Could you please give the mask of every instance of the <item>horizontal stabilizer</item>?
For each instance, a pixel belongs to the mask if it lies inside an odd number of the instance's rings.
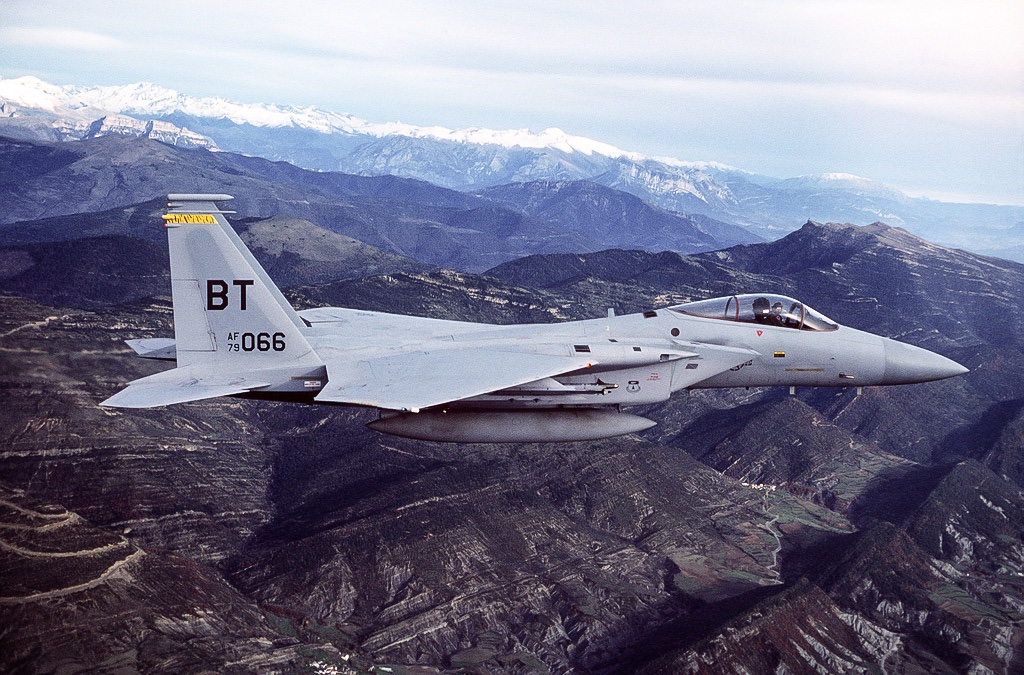
[[[176,353],[175,340],[172,338],[150,338],[148,339],[133,339],[125,341],[136,353],[139,357],[160,360],[176,360]]]
[[[205,193],[201,194],[185,193],[173,193],[166,196],[171,203],[184,202],[216,202],[234,200],[233,196],[225,194],[213,194]]]
[[[190,369],[180,368],[163,372],[131,382],[128,387],[99,404],[108,407],[133,408],[150,408],[238,394],[269,386],[269,382],[256,380],[241,376],[195,377]]]
[[[326,360],[329,384],[315,397],[317,402],[355,404],[395,410],[417,411],[430,407],[468,398],[585,368],[593,362],[579,357],[505,351],[481,347],[433,351],[419,351],[354,362]]]

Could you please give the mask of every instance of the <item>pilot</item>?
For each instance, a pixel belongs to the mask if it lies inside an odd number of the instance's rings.
[[[771,314],[770,321],[772,325],[783,326],[785,325],[785,318],[783,315],[783,306],[781,302],[775,302],[771,309]]]
[[[768,299],[763,297],[755,299],[752,305],[754,316],[754,320],[759,323],[770,323],[770,304]]]

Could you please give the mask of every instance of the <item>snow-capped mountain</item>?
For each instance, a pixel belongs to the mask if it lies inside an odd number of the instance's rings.
[[[864,224],[879,221],[903,227],[945,244],[1020,257],[1005,251],[1024,243],[1008,236],[1024,219],[1024,207],[948,204],[909,197],[888,186],[849,174],[835,173],[786,179],[766,177],[716,163],[649,157],[552,128],[538,133],[527,130],[452,129],[366,121],[355,116],[311,107],[239,103],[216,97],[196,98],[150,83],[103,87],[59,86],[31,77],[0,79],[0,134],[34,140],[66,141],[108,135],[143,136],[174,145],[224,150],[288,162],[304,168],[367,175],[394,175],[422,180],[466,192],[520,182],[587,180],[628,192],[658,207],[678,212],[700,214],[747,228],[771,239],[793,230],[809,219]]]
[[[21,126],[36,117],[34,140],[69,140],[113,133],[151,137],[181,145],[216,148],[287,161],[306,168],[374,175],[390,174],[421,179],[454,189],[473,190],[513,182],[540,180],[592,180],[630,192],[664,208],[682,211],[728,209],[736,203],[728,188],[715,180],[715,171],[739,171],[720,165],[651,158],[553,128],[537,133],[524,129],[498,131],[478,128],[454,130],[438,126],[422,127],[400,123],[374,123],[346,114],[305,107],[237,103],[220,98],[194,98],[154,84],[140,83],[125,86],[89,87],[51,85],[33,77],[0,80],[1,129]],[[160,137],[147,131],[143,123],[153,120],[166,124]],[[49,127],[39,125],[39,116],[52,118]],[[133,127],[126,119],[134,119],[142,123]],[[180,139],[171,139],[177,129]]]
[[[570,135],[560,129],[552,128],[536,133],[523,129],[500,131],[476,128],[453,130],[438,126],[422,127],[400,123],[374,123],[346,114],[322,110],[318,108],[239,103],[216,97],[195,98],[151,83],[136,83],[131,85],[86,87],[50,84],[31,76],[12,79],[0,79],[0,100],[13,106],[56,113],[102,111],[143,118],[156,118],[184,115],[201,119],[227,120],[237,125],[248,125],[269,129],[292,128],[327,134],[364,135],[380,138],[394,136],[486,145],[495,145],[506,148],[553,149],[563,152],[614,158],[623,157],[642,159],[642,155],[623,151],[608,144],[582,137]]]

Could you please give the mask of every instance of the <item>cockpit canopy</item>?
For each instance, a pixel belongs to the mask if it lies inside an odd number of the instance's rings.
[[[785,296],[765,294],[743,294],[693,302],[671,307],[671,311],[694,316],[731,321],[783,327],[812,331],[829,331],[838,329],[837,324],[811,308],[791,298]]]

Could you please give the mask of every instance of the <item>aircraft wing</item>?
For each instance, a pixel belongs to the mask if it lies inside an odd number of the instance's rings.
[[[594,360],[580,357],[497,350],[493,348],[471,347],[471,348],[416,351],[357,361],[326,360],[329,384],[316,396],[316,401],[364,405],[388,409],[415,411],[515,386],[584,368]]]
[[[268,382],[240,375],[214,376],[204,376],[196,377],[189,369],[177,368],[131,382],[128,387],[102,402],[101,406],[128,408],[149,408],[238,394],[269,386]]]

